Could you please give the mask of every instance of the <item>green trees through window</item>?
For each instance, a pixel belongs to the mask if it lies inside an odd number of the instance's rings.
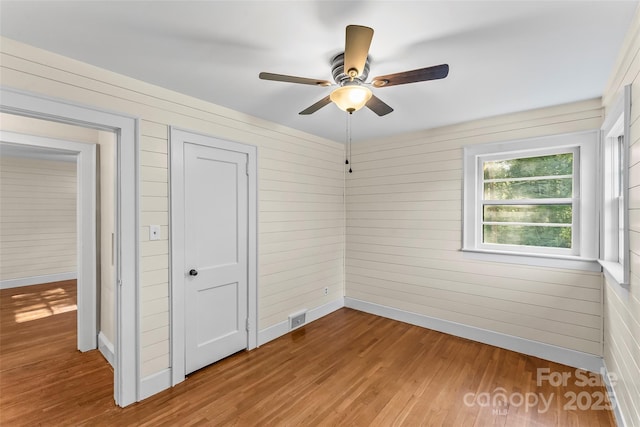
[[[560,154],[487,161],[483,161],[482,243],[563,248],[572,248],[574,165],[574,152]]]

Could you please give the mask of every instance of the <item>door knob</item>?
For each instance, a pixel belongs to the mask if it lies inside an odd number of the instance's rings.
[[[192,269],[189,271],[189,275],[192,276],[196,276],[198,275],[198,271],[196,269]]]

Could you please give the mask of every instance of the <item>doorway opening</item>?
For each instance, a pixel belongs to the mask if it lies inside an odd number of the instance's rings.
[[[115,162],[114,175],[114,230],[112,238],[103,239],[104,243],[112,242],[109,259],[113,258],[113,310],[104,310],[113,313],[113,397],[118,406],[126,406],[138,400],[139,371],[138,366],[138,323],[137,268],[138,262],[137,239],[137,158],[136,119],[9,89],[1,88],[0,93],[0,112],[17,116],[44,120],[49,123],[72,125],[102,133],[112,141]],[[78,265],[79,295],[78,316],[86,321],[78,324],[78,348],[84,351],[97,347],[97,326],[99,322],[96,308],[98,299],[96,286],[85,286],[87,279],[97,280],[97,244],[95,214],[96,206],[95,198],[87,197],[78,205],[78,233],[83,244],[78,246],[78,258],[85,257]],[[79,177],[78,186],[80,197],[90,188],[96,189],[96,145],[68,141],[66,146],[55,146],[56,142],[40,140],[39,144],[44,147],[65,150],[77,156]],[[28,141],[20,140],[20,134],[12,135],[14,145],[35,145],[33,137]],[[80,311],[94,307],[94,315],[84,316]]]
[[[3,259],[3,274],[20,275],[3,282],[15,285],[26,285],[52,282],[58,267],[70,271],[66,274],[75,274],[79,287],[77,348],[83,352],[95,348],[96,312],[96,276],[95,189],[95,145],[45,137],[11,132],[3,130],[1,134],[3,161],[3,171],[12,166],[14,178],[3,178],[3,212],[3,234],[19,231],[18,225],[26,226],[22,233],[4,237],[3,240],[13,240],[13,245],[24,244],[30,251],[18,258],[12,250],[9,259]],[[21,117],[4,114],[3,127],[11,127],[13,123],[22,121]],[[71,159],[69,167],[65,170],[60,159],[66,157]],[[30,266],[21,257],[34,257]],[[23,271],[17,271],[14,263],[22,263]],[[58,174],[65,172],[70,173],[66,180]],[[42,206],[35,204],[42,200],[50,206]],[[33,120],[28,119],[31,126],[38,127]],[[76,230],[65,233],[69,225]]]
[[[39,396],[21,388],[18,379],[29,376],[30,366],[48,361],[43,387],[48,385],[57,370],[72,370],[73,362],[95,363],[95,356],[74,354],[75,349],[85,352],[98,348],[112,367],[114,363],[115,279],[115,205],[114,200],[116,135],[112,132],[76,126],[10,114],[0,113],[0,252],[0,284],[3,309],[2,324],[2,341],[11,343],[10,348],[2,347],[3,360],[14,360],[7,367],[3,362],[2,374],[12,371],[5,382],[4,387],[15,387],[22,400],[34,404]],[[98,381],[95,377],[114,370],[103,366],[102,372],[92,370],[85,382],[100,383],[113,394],[113,381]],[[64,353],[70,367],[56,357]],[[83,369],[70,377],[88,376]],[[11,355],[24,354],[15,361]]]

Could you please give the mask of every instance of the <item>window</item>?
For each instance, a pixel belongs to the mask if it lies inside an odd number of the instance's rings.
[[[600,262],[603,266],[606,274],[616,282],[625,285],[629,283],[629,244],[628,221],[628,140],[625,136],[629,136],[630,86],[627,86],[624,92],[609,109],[608,113],[602,128],[602,182],[603,186],[601,214],[601,251]]]
[[[518,256],[510,262],[594,269],[593,263],[597,257],[596,208],[596,157],[598,138],[596,131],[466,147],[464,153],[464,205],[463,250],[467,252],[501,255],[504,262],[504,256]],[[560,264],[555,261],[539,261],[545,259],[564,260]]]
[[[479,199],[480,219],[482,223],[480,242],[482,247],[520,251],[549,252],[549,248],[556,248],[558,253],[572,254],[576,246],[574,229],[578,228],[578,215],[573,215],[579,195],[575,194],[574,182],[578,182],[574,158],[577,160],[577,150],[573,149],[569,151],[565,150],[546,151],[543,155],[519,156],[510,155],[506,158],[491,156],[481,156],[480,180],[482,193]]]

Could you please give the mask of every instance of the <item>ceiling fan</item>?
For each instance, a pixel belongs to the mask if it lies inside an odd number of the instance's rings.
[[[356,25],[348,25],[346,29],[345,51],[337,55],[331,60],[332,74],[335,84],[330,81],[263,72],[258,75],[260,79],[326,87],[331,86],[340,86],[329,95],[300,112],[299,115],[308,115],[333,102],[341,109],[350,113],[358,110],[365,106],[378,115],[383,116],[392,112],[392,108],[373,94],[369,87],[379,88],[431,80],[441,79],[447,77],[449,70],[449,65],[445,64],[375,77],[370,82],[366,82],[369,73],[370,63],[368,52],[374,32],[372,28]]]

